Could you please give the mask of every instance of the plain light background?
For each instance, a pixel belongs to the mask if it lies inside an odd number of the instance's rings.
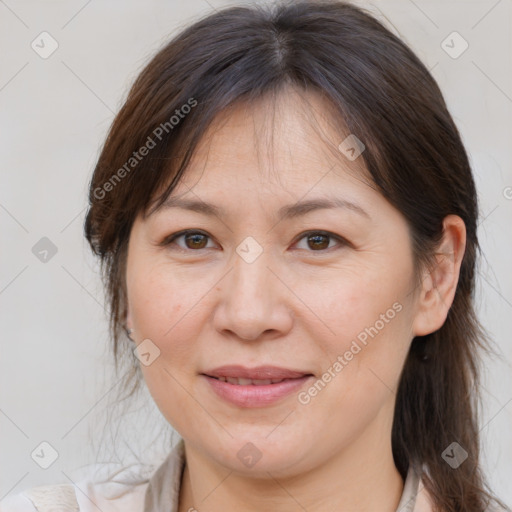
[[[120,380],[112,371],[103,293],[97,266],[81,233],[87,204],[87,186],[104,137],[134,78],[149,59],[172,35],[198,17],[235,2],[216,0],[161,1],[123,0],[45,1],[0,0],[0,133],[1,157],[0,221],[2,241],[0,275],[1,354],[0,369],[0,497],[40,484],[68,482],[74,468],[97,461],[161,461],[170,447],[168,438],[160,430],[165,423],[146,391],[120,421],[113,405]],[[483,464],[494,489],[508,504],[512,503],[512,366],[512,274],[510,270],[512,207],[511,134],[512,95],[511,58],[512,6],[510,0],[431,1],[390,1],[356,2],[374,12],[417,53],[438,81],[471,157],[478,188],[482,216],[478,234],[486,257],[478,273],[478,308],[481,320],[498,345],[502,356],[485,361],[485,409],[480,420],[483,443]],[[57,50],[45,60],[30,46],[46,30],[58,44]],[[30,455],[41,452],[41,442],[48,442],[59,456],[48,469],[42,469]],[[48,237],[58,251],[44,263],[37,258],[32,249],[44,237]],[[469,46],[457,59],[452,56],[465,47]],[[43,445],[47,458],[52,451]]]

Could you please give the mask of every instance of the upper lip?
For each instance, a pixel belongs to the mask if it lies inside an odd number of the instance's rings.
[[[242,378],[258,380],[271,379],[279,379],[298,378],[312,374],[306,371],[294,370],[280,367],[270,366],[260,366],[252,368],[248,368],[240,365],[226,365],[205,371],[203,374],[211,377],[221,377]]]

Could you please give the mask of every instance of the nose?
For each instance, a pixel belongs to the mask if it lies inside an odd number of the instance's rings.
[[[251,263],[236,255],[232,269],[219,284],[220,294],[213,321],[215,329],[222,334],[248,341],[260,339],[271,339],[285,335],[292,328],[293,320],[293,315],[291,311],[291,293],[279,277],[279,272],[274,270],[269,257],[264,251],[256,260]]]

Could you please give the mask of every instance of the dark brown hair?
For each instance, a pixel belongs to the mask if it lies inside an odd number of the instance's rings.
[[[488,349],[488,340],[476,317],[473,305],[476,257],[478,252],[477,227],[478,214],[476,190],[467,154],[435,80],[412,51],[370,14],[345,2],[301,1],[270,6],[232,7],[217,12],[191,25],[160,50],[135,81],[110,130],[92,177],[85,233],[94,252],[100,256],[110,307],[110,324],[115,360],[132,351],[122,328],[126,314],[125,262],[131,227],[137,215],[158,207],[174,188],[185,171],[195,147],[215,117],[226,107],[275,95],[290,85],[306,92],[317,91],[330,101],[333,111],[366,146],[362,157],[376,187],[405,217],[410,227],[416,268],[433,268],[435,248],[441,239],[443,218],[452,213],[461,217],[466,225],[467,244],[454,301],[443,326],[432,334],[414,339],[404,366],[397,393],[392,436],[394,462],[404,479],[411,464],[427,470],[422,477],[438,511],[481,512],[494,500],[485,483],[479,464],[479,349]],[[446,463],[441,453],[453,442],[458,442],[469,456],[456,470]],[[133,375],[138,375],[136,360],[132,358]]]

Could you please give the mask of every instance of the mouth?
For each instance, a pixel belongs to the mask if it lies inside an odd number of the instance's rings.
[[[251,369],[230,366],[221,368],[200,375],[208,384],[209,389],[214,392],[217,397],[238,407],[246,408],[263,407],[271,405],[300,390],[314,375],[310,373],[273,367],[260,367]]]

